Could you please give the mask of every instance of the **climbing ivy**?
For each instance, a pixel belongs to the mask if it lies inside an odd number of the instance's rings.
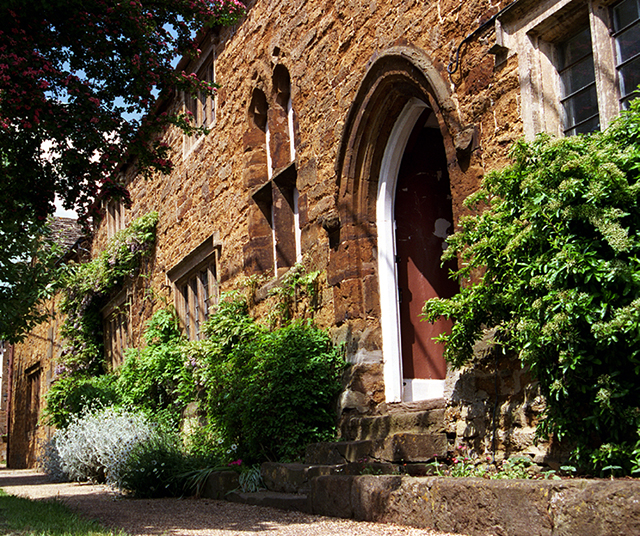
[[[117,233],[98,256],[90,262],[71,265],[60,281],[63,294],[60,310],[67,315],[61,329],[61,334],[66,341],[61,362],[57,372],[62,375],[72,375],[78,373],[91,375],[102,372],[103,363],[102,320],[100,313],[103,298],[111,291],[119,287],[126,278],[135,275],[143,258],[150,255],[155,241],[155,230],[159,214],[152,212],[135,220],[125,229]]]

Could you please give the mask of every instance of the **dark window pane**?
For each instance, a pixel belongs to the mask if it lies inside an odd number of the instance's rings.
[[[210,300],[209,294],[208,275],[206,269],[205,271],[201,271],[199,275],[202,287],[203,295],[203,311],[202,311],[204,319],[207,320],[209,316]]]
[[[565,128],[567,132],[571,130],[578,124],[595,116],[597,125],[598,108],[595,84],[583,91],[576,94],[563,102],[565,113]]]
[[[595,117],[577,126],[569,131],[565,132],[566,135],[587,134],[599,130],[599,117]]]
[[[184,306],[184,311],[185,317],[184,319],[186,332],[188,336],[190,332],[190,326],[191,322],[190,315],[189,292],[189,288],[188,285],[184,285],[181,292]]]
[[[587,86],[595,81],[595,76],[593,60],[592,56],[590,55],[570,67],[561,73],[561,77],[563,88],[563,94],[567,96]]]
[[[561,99],[564,110],[564,128],[565,134],[570,135],[586,130],[591,131],[597,129],[599,124],[597,97],[595,83],[595,73],[591,43],[590,28],[587,26],[573,37],[564,42],[559,44],[560,75],[563,99]]]
[[[613,8],[614,18],[614,30],[618,31],[639,18],[639,11],[638,0],[624,0],[618,4]]]
[[[640,83],[640,56],[628,63],[619,70],[620,84],[621,95],[624,101],[627,97],[631,98],[631,94],[635,91]]]
[[[619,64],[624,62],[636,55],[640,53],[640,22],[638,22],[619,34],[616,38],[617,52],[617,63]]]
[[[192,321],[196,338],[199,334],[200,328],[200,303],[198,299],[198,294],[197,281],[195,277],[190,280],[189,284],[191,288],[190,296],[192,300],[191,304],[193,308],[193,317]]]
[[[560,45],[560,63],[559,68],[562,70],[574,63],[587,56],[592,54],[590,30],[588,26],[571,38]]]

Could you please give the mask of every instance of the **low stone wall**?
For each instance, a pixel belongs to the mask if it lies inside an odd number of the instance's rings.
[[[580,480],[531,481],[525,480],[489,480],[477,478],[457,478],[389,476],[323,476],[312,479],[308,500],[311,511],[316,514],[361,520],[398,523],[421,528],[430,528],[475,536],[627,536],[640,533],[640,481]]]

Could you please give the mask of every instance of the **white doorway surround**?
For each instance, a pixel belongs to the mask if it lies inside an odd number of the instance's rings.
[[[401,334],[396,263],[395,216],[395,197],[398,175],[409,137],[419,117],[430,106],[418,99],[412,98],[405,106],[395,123],[386,146],[381,164],[376,206],[376,216],[378,236],[378,265],[380,293],[381,324],[383,345],[385,393],[386,402],[409,402],[444,397],[444,380],[404,378],[402,368]]]

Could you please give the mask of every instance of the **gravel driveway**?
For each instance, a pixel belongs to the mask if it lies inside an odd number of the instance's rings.
[[[0,469],[0,487],[7,493],[35,499],[60,499],[72,509],[91,518],[98,520],[106,526],[120,528],[133,535],[201,535],[222,536],[256,534],[267,534],[271,536],[293,536],[324,535],[347,536],[351,535],[392,536],[456,536],[452,534],[395,525],[361,522],[305,514],[269,508],[205,499],[163,499],[143,500],[125,499],[105,486],[100,485],[72,483],[50,483],[44,475],[35,471]]]

